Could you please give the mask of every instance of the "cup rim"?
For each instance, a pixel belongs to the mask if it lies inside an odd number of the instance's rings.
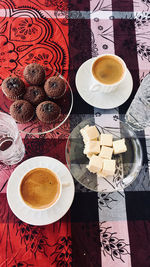
[[[105,53],[107,54],[103,54],[96,56],[98,57],[95,57],[92,63],[91,71],[93,79],[97,82],[98,82],[98,84],[103,86],[112,87],[119,85],[124,79],[126,75],[127,71],[127,67],[126,64],[123,59],[119,56],[115,54]],[[122,78],[117,82],[112,84],[106,84],[101,82],[97,79],[96,78],[93,74],[93,71],[92,71],[94,63],[95,63],[95,61],[102,57],[104,57],[105,56],[112,56],[117,58],[121,63],[123,65],[124,71]]]
[[[47,169],[51,171],[56,175],[57,179],[59,182],[60,188],[59,195],[55,202],[51,205],[47,207],[43,208],[34,208],[30,206],[27,204],[26,203],[21,195],[20,188],[22,182],[25,176],[31,171],[35,169],[38,169],[38,167],[37,168],[33,168],[29,170],[26,172],[25,173],[21,178],[18,186],[18,194],[19,198],[23,205],[24,205],[30,209],[30,210],[35,211],[44,211],[52,208],[58,201],[59,200],[62,193],[62,183],[60,177],[53,171],[49,168],[45,167],[47,168],[43,167],[44,168],[40,167],[39,166],[40,170],[41,168],[43,169]]]

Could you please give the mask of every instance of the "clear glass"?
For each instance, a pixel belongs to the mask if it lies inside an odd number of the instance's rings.
[[[23,143],[16,123],[12,117],[4,113],[0,112],[0,161],[5,164],[7,165],[11,165],[16,164],[22,160],[24,156],[25,152],[25,148]]]
[[[143,80],[127,112],[125,116],[125,119],[128,124],[136,131],[139,131],[144,130],[145,127],[150,126],[150,74],[148,74]]]

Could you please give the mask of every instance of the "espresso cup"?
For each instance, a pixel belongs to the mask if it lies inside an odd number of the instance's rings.
[[[30,209],[35,210],[40,210],[40,211],[49,209],[53,207],[57,203],[61,196],[62,190],[62,185],[63,185],[60,179],[52,170],[45,168],[34,168],[25,174],[21,179],[18,188],[19,197],[21,201],[24,205]]]
[[[117,89],[118,86],[122,83],[123,83],[126,76],[127,70],[126,64],[125,63],[119,56],[111,54],[102,54],[94,59],[91,69],[91,73],[94,81],[90,87],[90,91],[94,91],[93,92],[97,91],[105,93],[109,93]]]

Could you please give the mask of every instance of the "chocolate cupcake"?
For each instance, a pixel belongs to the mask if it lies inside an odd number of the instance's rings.
[[[65,88],[66,86],[64,80],[58,76],[53,76],[51,77],[45,82],[44,87],[46,93],[49,98],[51,98],[55,99],[59,98],[63,96],[65,92]]]
[[[13,100],[20,99],[23,95],[25,92],[25,86],[23,82],[20,78],[16,77],[8,77],[3,81],[2,86],[2,90],[4,94],[5,94],[8,99]]]
[[[10,113],[13,118],[18,122],[23,123],[25,123],[29,121],[33,118],[34,114],[35,114],[33,106],[27,101],[23,100],[18,100],[14,102],[10,107]]]
[[[45,101],[41,103],[37,106],[36,110],[36,114],[39,120],[45,123],[49,123],[55,120],[59,117],[61,110],[59,106],[55,103],[51,101]]]
[[[44,68],[40,65],[36,63],[32,63],[28,65],[27,65],[24,70],[23,74],[26,81],[31,84],[34,85],[39,85],[43,83],[44,83],[45,79],[45,73]]]
[[[45,100],[46,96],[43,88],[38,86],[32,85],[34,86],[30,86],[26,88],[26,93],[24,95],[23,99],[29,101],[32,105],[36,106],[37,105],[43,101]]]

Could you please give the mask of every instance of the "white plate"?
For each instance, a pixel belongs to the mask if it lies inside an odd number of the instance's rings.
[[[132,77],[129,71],[130,70],[127,70],[127,74],[125,79],[123,83],[114,91],[109,93],[93,92],[89,90],[89,89],[92,83],[93,85],[94,80],[91,74],[91,66],[94,59],[93,57],[82,64],[78,70],[76,75],[76,79],[75,80],[77,89],[81,97],[89,104],[95,107],[105,109],[109,109],[117,107],[123,104],[129,97],[132,91],[133,87],[133,82]]]
[[[8,203],[11,209],[16,216],[21,220],[29,224],[36,225],[45,225],[53,223],[63,217],[70,207],[72,203],[74,196],[74,184],[73,179],[67,167],[59,161],[51,157],[39,156],[40,157],[35,157],[27,160],[22,163],[15,169],[10,178],[8,182],[7,191],[7,197]],[[21,178],[28,172],[33,169],[39,167],[48,168],[55,172],[59,177],[62,182],[67,185],[62,187],[62,193],[59,200],[54,206],[49,209],[41,211],[37,210],[32,210],[27,206],[22,203],[19,197],[18,190],[19,183]]]

